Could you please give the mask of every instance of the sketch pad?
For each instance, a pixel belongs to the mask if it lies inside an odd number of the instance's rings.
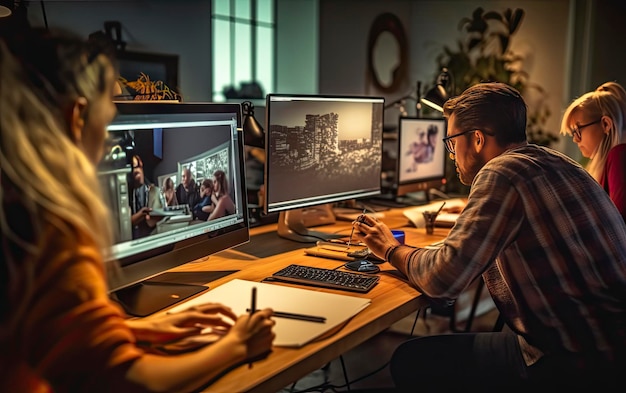
[[[192,306],[208,302],[214,302],[221,303],[231,308],[238,315],[245,314],[251,303],[251,287],[257,287],[257,309],[271,308],[276,311],[312,315],[326,318],[326,323],[320,323],[289,319],[275,317],[274,333],[276,333],[275,346],[292,347],[301,347],[346,321],[361,311],[371,303],[371,299],[345,295],[322,292],[273,284],[234,279],[178,306],[171,309],[170,312],[178,312]]]

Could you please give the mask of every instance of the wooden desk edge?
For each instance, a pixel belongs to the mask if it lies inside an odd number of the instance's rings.
[[[418,310],[423,304],[418,291],[405,282],[398,280],[399,286],[391,276],[382,275],[380,284],[371,293],[354,295],[382,301],[384,307],[379,311],[380,305],[374,306],[376,310],[367,308],[353,318],[338,333],[319,341],[310,343],[300,348],[275,348],[268,358],[254,363],[253,369],[248,369],[247,365],[242,365],[224,375],[205,388],[202,392],[267,392],[278,391],[321,367],[388,328],[399,320]],[[211,284],[212,289],[234,278],[259,281],[290,263],[297,263],[332,268],[344,262],[303,255],[305,251],[301,249],[259,259],[253,258],[231,259],[237,255],[230,252],[216,254],[206,261],[180,268],[183,270],[191,270],[202,269],[204,264],[211,270],[230,269],[240,269],[238,272],[215,281]],[[403,227],[408,222],[399,209],[393,215],[388,213],[384,221],[392,228],[406,229],[406,243],[423,246],[444,239],[449,229],[436,228],[434,235],[425,235],[424,230],[413,227]],[[321,228],[329,232],[345,230],[350,227],[350,222],[337,222],[336,224]],[[275,224],[268,227],[254,228],[250,231],[251,236],[271,231]],[[330,291],[336,293],[351,294],[343,291]],[[319,288],[309,288],[315,290],[324,290]],[[389,292],[395,292],[390,298]]]

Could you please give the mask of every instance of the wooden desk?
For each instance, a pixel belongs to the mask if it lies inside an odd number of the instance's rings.
[[[253,368],[249,369],[247,365],[240,366],[226,374],[207,387],[206,392],[276,392],[312,372],[320,368],[337,357],[383,331],[399,320],[413,313],[420,307],[419,292],[393,274],[395,270],[389,263],[380,264],[382,273],[380,283],[368,293],[361,294],[310,287],[306,289],[353,295],[371,299],[371,305],[351,319],[336,333],[308,344],[299,349],[276,347],[266,359],[254,363]],[[236,278],[254,281],[259,281],[286,266],[292,263],[328,268],[334,268],[344,262],[320,257],[305,256],[303,249],[314,245],[303,243],[301,249],[263,258],[259,258],[240,252],[235,249],[222,252],[177,268],[176,271],[211,270],[240,270],[210,283],[210,287],[214,288]],[[443,239],[450,230],[436,227],[434,235],[426,235],[423,228],[408,227],[409,223],[399,210],[386,211],[383,220],[392,229],[405,229],[407,245],[426,245]],[[338,221],[336,224],[315,228],[325,232],[350,233],[351,223]],[[275,231],[275,224],[251,229],[252,243],[255,235]]]

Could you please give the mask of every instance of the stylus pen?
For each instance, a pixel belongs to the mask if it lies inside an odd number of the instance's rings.
[[[352,241],[353,233],[354,235],[354,230],[355,228],[353,224],[349,240],[347,244],[348,247],[350,247]],[[357,218],[357,221],[362,222],[362,218],[361,216]],[[366,214],[366,210],[364,207],[362,215]]]
[[[326,317],[308,315],[302,314],[285,312],[277,311],[273,311],[272,316],[281,318],[299,320],[311,322],[322,323],[326,323]]]
[[[250,307],[247,311],[250,313],[250,319],[255,312],[256,312],[257,294],[257,289],[256,287],[252,287],[251,292],[251,305]],[[252,362],[251,361],[248,365],[248,369],[252,368]]]

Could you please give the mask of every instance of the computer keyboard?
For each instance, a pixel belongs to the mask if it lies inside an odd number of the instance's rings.
[[[369,275],[307,266],[292,264],[277,272],[272,275],[271,279],[281,281],[315,286],[343,290],[364,293],[368,292],[379,282],[379,277],[374,275]]]

